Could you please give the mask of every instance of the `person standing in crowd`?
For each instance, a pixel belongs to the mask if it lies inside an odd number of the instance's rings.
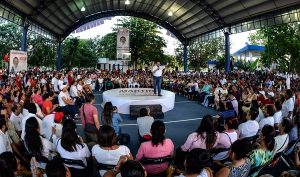
[[[285,101],[283,102],[281,112],[282,110],[282,116],[283,118],[287,118],[292,119],[294,107],[295,101],[293,96],[293,92],[290,90],[286,90],[285,97]]]
[[[157,94],[158,91],[158,96],[162,96],[161,93],[162,76],[162,73],[165,68],[165,66],[161,66],[159,60],[158,62],[157,60],[156,65],[153,66],[152,71],[153,76],[154,88],[154,94]]]
[[[86,103],[82,105],[82,106],[80,109],[80,113],[82,122],[82,126],[84,129],[85,135],[88,142],[91,142],[89,141],[96,143],[97,141],[97,131],[99,130],[100,126],[100,125],[97,108],[93,105],[95,103],[95,99],[93,94],[92,93],[88,93],[86,99]]]

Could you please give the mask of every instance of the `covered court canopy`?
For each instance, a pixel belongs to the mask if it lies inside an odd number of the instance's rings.
[[[21,23],[33,24],[40,30],[57,39],[63,39],[69,35],[74,30],[87,22],[104,17],[120,15],[126,15],[144,18],[155,22],[172,32],[181,42],[186,43],[215,31],[228,27],[232,27],[234,32],[239,32],[238,25],[245,29],[240,29],[240,31],[260,28],[263,24],[261,24],[262,20],[266,20],[265,25],[280,23],[293,19],[299,21],[299,12],[293,17],[282,17],[276,20],[274,16],[300,8],[300,0],[1,0],[0,15],[9,20],[14,21],[16,17],[20,19]],[[253,21],[253,24],[247,24],[247,27],[243,27],[241,23]],[[211,37],[219,37],[220,34],[213,33]],[[259,24],[255,24],[255,20],[259,20]],[[272,16],[272,21],[269,20]]]
[[[61,54],[62,48],[61,43],[69,34],[82,25],[94,20],[101,18],[121,15],[124,16],[133,16],[143,18],[155,22],[173,33],[184,46],[184,71],[187,71],[187,46],[199,41],[204,41],[225,36],[226,71],[230,72],[230,42],[229,35],[233,33],[237,33],[261,28],[267,26],[300,21],[300,0],[0,0],[0,17],[8,20],[23,26],[23,33],[21,49],[26,51],[27,30],[32,30],[46,37],[58,42],[58,48],[57,69],[59,70],[61,66]]]

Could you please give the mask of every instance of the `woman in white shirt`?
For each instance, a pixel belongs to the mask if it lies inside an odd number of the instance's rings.
[[[259,128],[261,129],[266,125],[270,125],[274,127],[274,119],[273,117],[275,113],[275,110],[274,105],[267,105],[263,110],[265,116],[266,117],[262,119],[259,123]]]
[[[146,108],[142,108],[140,111],[140,117],[137,118],[137,123],[139,135],[139,138],[140,142],[144,142],[145,141],[150,140],[151,136],[150,130],[151,128],[152,123],[154,122],[154,118],[151,116],[150,115],[150,110]],[[147,137],[148,135],[149,139]]]
[[[128,147],[122,145],[118,145],[118,141],[117,136],[114,130],[111,126],[106,125],[102,125],[104,126],[101,126],[98,132],[98,143],[100,144],[95,145],[92,149],[92,156],[96,159],[97,163],[101,163],[102,164],[115,166],[118,162],[120,158],[120,157],[125,155],[129,157],[129,160],[133,160],[133,158]],[[105,169],[99,169],[99,172],[102,177],[106,171]]]
[[[63,159],[74,160],[78,160],[83,162],[83,163],[87,168],[87,160],[85,160],[91,156],[90,152],[87,146],[78,135],[76,131],[76,125],[74,121],[70,119],[66,120],[63,125],[62,134],[61,140],[60,138],[56,144],[57,144],[57,151]],[[65,164],[70,170],[72,176],[78,177],[82,177],[87,176],[88,172],[86,168],[81,166],[76,165],[72,165],[65,163]]]
[[[53,152],[55,151],[55,147],[53,143],[51,143],[48,139],[44,138],[40,135],[40,129],[39,124],[36,118],[34,117],[29,117],[31,118],[27,119],[25,126],[25,135],[24,139],[25,143],[25,146],[27,150],[31,155],[36,157],[38,159],[37,157],[41,157],[41,156],[45,157],[49,159],[51,158],[51,152]],[[42,162],[38,164],[40,165],[39,166],[44,169],[46,164]]]
[[[281,123],[279,125],[279,135],[275,137],[275,141],[274,154],[284,151],[287,147],[289,142],[289,134],[292,128],[293,128],[293,124],[292,124],[291,120],[287,119],[283,119]]]
[[[294,108],[295,100],[293,97],[293,92],[291,90],[287,90],[286,93],[285,98],[286,96],[286,98],[282,105],[282,117],[284,118],[288,118],[292,119],[293,113]]]

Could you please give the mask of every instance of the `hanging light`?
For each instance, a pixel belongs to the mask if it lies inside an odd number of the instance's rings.
[[[168,14],[168,16],[173,16],[173,12],[169,11]]]
[[[127,0],[125,1],[125,5],[129,5],[131,3],[129,2],[131,1]]]
[[[84,6],[81,8],[81,10],[82,12],[86,10]]]

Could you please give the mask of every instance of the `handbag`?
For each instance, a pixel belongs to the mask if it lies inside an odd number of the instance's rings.
[[[82,109],[83,113],[83,117],[85,122],[85,126],[84,131],[90,133],[97,133],[98,131],[98,130],[94,124],[87,123],[85,115],[85,113],[84,109],[85,103],[82,107],[83,111]]]

